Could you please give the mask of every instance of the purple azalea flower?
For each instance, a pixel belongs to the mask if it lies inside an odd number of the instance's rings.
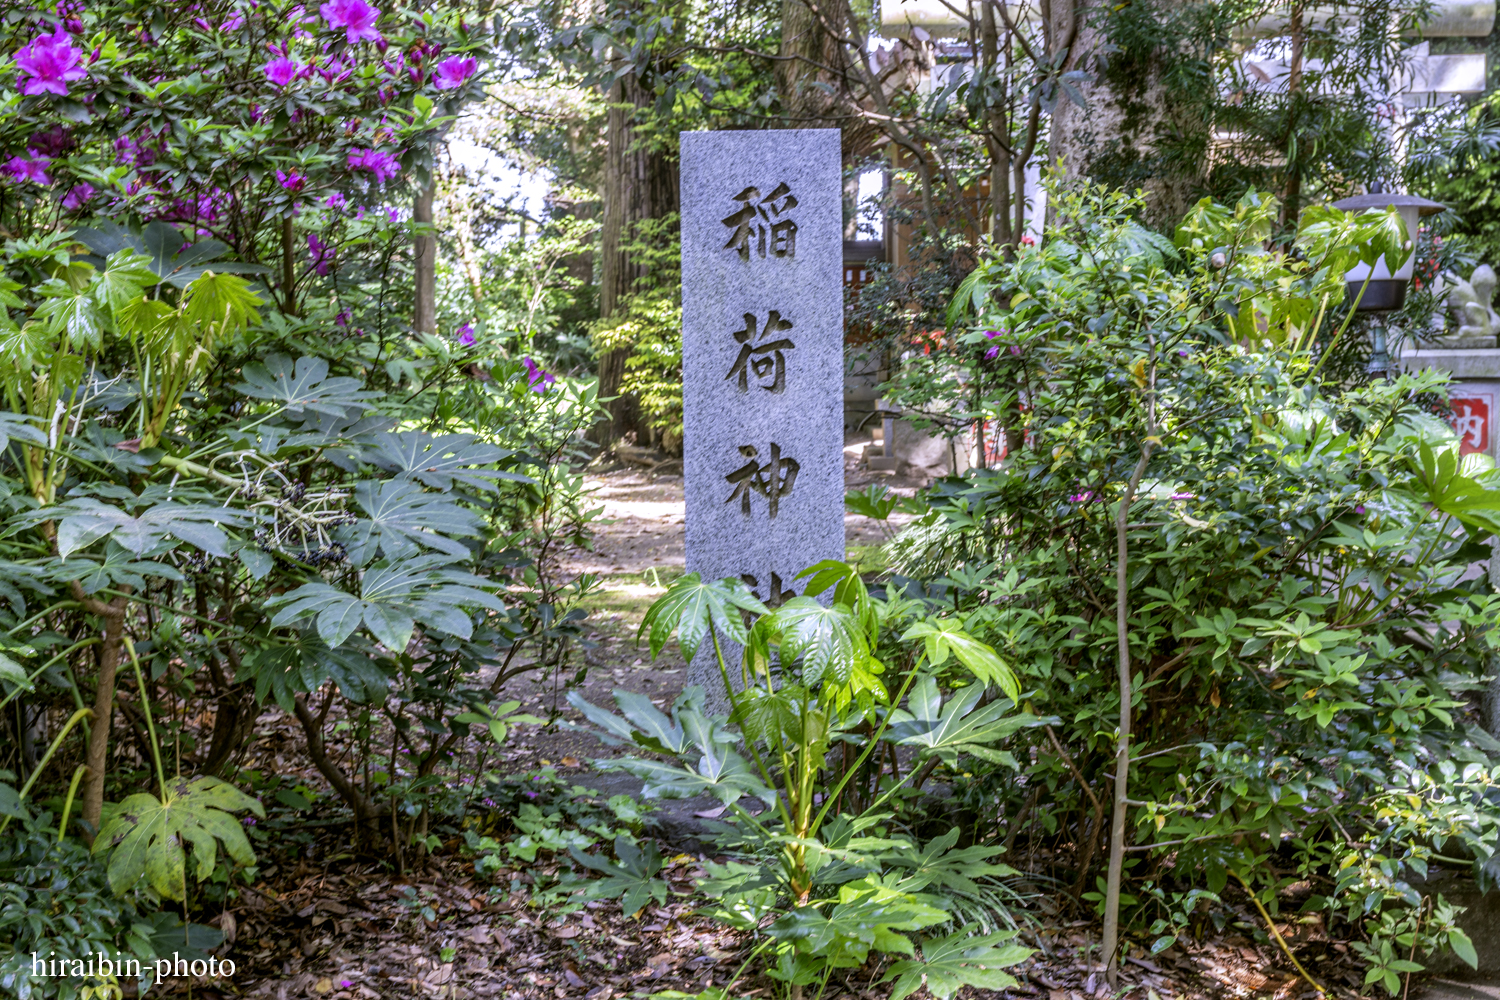
[[[343,328],[347,328],[349,322],[352,317],[352,313],[347,309],[342,309],[336,316],[334,320],[335,325]]]
[[[401,166],[392,154],[374,149],[367,150],[357,149],[349,151],[347,161],[350,169],[370,171],[377,183],[382,183],[395,177],[401,172]]]
[[[400,220],[400,214],[397,208],[391,206],[386,209],[387,214],[391,223],[396,225]]]
[[[75,147],[75,142],[69,129],[59,124],[50,129],[34,134],[27,142],[27,150],[34,155],[43,155],[53,157],[61,155]]]
[[[1001,335],[1001,331],[995,330],[990,330],[985,332],[985,337],[988,339],[993,339],[998,337]]]
[[[77,211],[90,201],[97,194],[96,189],[87,183],[80,183],[69,190],[62,200],[61,205],[66,211]]]
[[[334,257],[332,249],[315,234],[308,234],[307,241],[314,269],[319,276],[326,276]]]
[[[458,89],[477,71],[477,60],[472,57],[451,56],[439,62],[433,74],[432,81],[435,88],[439,90]]]
[[[549,385],[555,382],[555,377],[538,366],[530,356],[523,357],[523,363],[528,373],[528,383],[533,392],[544,393]]]
[[[292,82],[301,67],[296,61],[286,56],[281,56],[265,64],[263,70],[272,83],[279,87],[284,88]]]
[[[1000,349],[998,345],[989,348],[985,353],[985,359],[992,360],[998,356]]]
[[[1074,503],[1085,503],[1093,500],[1096,497],[1094,491],[1086,491],[1068,496],[1068,501]]]
[[[374,27],[380,17],[380,11],[361,0],[331,0],[320,6],[319,10],[330,30],[345,29],[347,42],[353,44],[362,41],[380,41],[383,35]]]
[[[71,38],[60,25],[51,36],[40,36],[14,54],[16,66],[25,79],[21,80],[21,93],[28,96],[50,93],[60,96],[68,96],[68,83],[86,78],[87,72],[79,66],[82,57],[72,46]]]
[[[328,196],[325,202],[326,207],[333,210],[341,210],[346,207],[347,199],[341,192],[334,192]]]
[[[4,169],[18,182],[25,182],[29,181],[43,185],[50,185],[52,179],[46,174],[46,169],[50,162],[50,157],[38,157],[31,159],[19,156],[14,156],[5,164]]]
[[[349,988],[354,984],[349,980],[345,979],[340,981],[340,988],[346,989]]]
[[[212,33],[212,24],[202,17],[198,17],[194,18],[194,22],[200,29],[206,33]]]
[[[459,344],[466,347],[471,346],[475,343],[475,335],[472,326],[466,323],[457,330],[457,340]]]
[[[244,18],[241,12],[236,11],[222,22],[219,29],[221,32],[228,33],[239,30],[244,25]]]
[[[306,177],[296,172],[286,173],[278,169],[275,173],[280,186],[293,193],[301,192],[306,182]]]
[[[1188,493],[1175,493],[1170,496],[1170,500],[1183,500],[1196,499],[1196,494]]]
[[[1011,345],[1009,348],[1010,353],[1015,356],[1019,356],[1022,354],[1022,350],[1019,345]]]

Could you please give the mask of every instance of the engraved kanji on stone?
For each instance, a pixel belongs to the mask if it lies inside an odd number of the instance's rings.
[[[771,310],[764,325],[758,325],[754,314],[744,313],[745,329],[733,332],[736,341],[742,345],[734,365],[724,379],[737,380],[738,392],[748,393],[749,379],[753,375],[760,387],[777,395],[785,391],[785,352],[796,347],[791,339],[775,335],[793,329],[792,322],[783,318],[778,310]]]
[[[736,487],[724,503],[731,503],[740,499],[742,513],[748,517],[751,512],[751,495],[756,492],[768,499],[768,516],[773,519],[777,516],[780,498],[791,493],[801,465],[794,459],[782,457],[780,446],[772,441],[770,445],[770,461],[762,465],[759,461],[759,450],[751,445],[742,446],[737,450],[750,461],[723,478]]]
[[[739,210],[721,221],[733,231],[723,249],[735,249],[743,260],[749,261],[752,245],[760,258],[772,257],[783,258],[795,257],[797,225],[793,219],[781,217],[797,206],[798,200],[786,183],[782,181],[770,194],[763,197],[759,188],[752,186],[747,187],[732,199],[743,204]]]

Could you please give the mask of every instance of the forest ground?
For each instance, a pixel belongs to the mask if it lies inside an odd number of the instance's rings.
[[[691,993],[726,982],[740,966],[739,940],[672,898],[629,919],[615,902],[592,902],[562,914],[541,904],[566,864],[546,854],[479,876],[454,835],[433,855],[402,865],[361,854],[350,845],[347,826],[312,827],[293,811],[274,806],[264,832],[287,831],[260,839],[261,877],[228,911],[211,918],[232,942],[226,954],[239,966],[233,978],[194,981],[190,996],[206,1000],[234,996],[338,1000],[429,997],[614,1000],[673,989]],[[643,693],[660,704],[670,703],[685,683],[685,666],[674,646],[655,662],[634,642],[641,615],[683,567],[682,479],[627,467],[598,471],[591,479],[605,516],[590,549],[567,552],[563,569],[600,575],[603,584],[589,602],[584,698],[605,705],[614,687]],[[1131,1000],[1258,998],[1284,1000],[1316,996],[1278,950],[1256,942],[1259,921],[1245,902],[1223,931],[1153,956],[1137,950],[1127,956],[1121,980]],[[1021,918],[1025,942],[1038,953],[1013,972],[1021,985],[1003,995],[966,990],[961,996],[1029,1000],[1106,1000],[1111,994],[1097,963],[1097,927],[1056,887],[1039,878],[1019,885],[1032,899]],[[497,755],[469,746],[473,768],[508,775],[549,769],[583,800],[612,789],[587,763],[612,751],[584,734],[525,727]],[[293,723],[271,706],[244,766],[297,782],[298,795],[327,797],[326,786],[294,750]],[[1341,998],[1355,998],[1362,978],[1345,943],[1329,940],[1317,924],[1289,922],[1279,928],[1295,945],[1312,945],[1314,973]],[[539,683],[523,676],[501,693],[535,714],[578,718],[564,700],[560,678]],[[874,964],[830,983],[828,997],[883,998],[889,991]],[[883,538],[877,524],[849,514],[846,518],[849,556],[872,565]],[[663,874],[682,900],[708,854],[684,851],[673,856]],[[1500,1000],[1500,991],[1452,985],[1440,1000]],[[850,449],[846,485],[859,490],[871,480]],[[736,996],[770,997],[773,982],[740,981]],[[187,980],[170,981],[168,996],[187,996]],[[884,477],[897,491],[909,494],[918,484]],[[695,804],[672,804],[679,819],[690,815]],[[468,818],[484,828],[482,811]]]

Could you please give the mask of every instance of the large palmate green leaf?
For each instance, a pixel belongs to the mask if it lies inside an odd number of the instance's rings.
[[[146,793],[132,795],[117,806],[102,825],[93,847],[94,854],[109,849],[108,881],[116,895],[126,894],[144,876],[159,896],[180,901],[186,896],[185,844],[192,845],[196,879],[208,879],[215,867],[219,843],[233,860],[243,865],[254,864],[255,856],[241,826],[232,813],[248,810],[263,818],[265,814],[260,803],[228,783],[212,777],[202,776],[188,780],[180,777],[168,781],[162,798]]]
[[[351,641],[337,649],[330,649],[313,630],[303,630],[284,637],[277,645],[262,645],[245,656],[235,680],[241,682],[254,679],[256,702],[264,702],[269,694],[289,715],[293,710],[295,694],[315,691],[331,678],[344,696],[357,704],[380,700],[384,697],[389,679],[382,666],[382,661],[368,645]]]
[[[869,656],[865,631],[847,606],[840,604],[824,607],[810,597],[797,597],[789,600],[764,620],[763,627],[769,630],[779,644],[782,662],[786,664],[801,659],[803,681],[809,688],[816,687],[827,676],[840,684],[847,683],[856,663]]]
[[[294,362],[285,355],[271,354],[260,364],[248,364],[241,370],[244,381],[235,385],[236,391],[252,398],[274,401],[284,407],[287,413],[297,415],[305,411],[313,411],[343,417],[351,407],[361,409],[365,400],[380,397],[380,393],[361,390],[359,382],[352,378],[340,377],[328,378],[328,363],[321,358],[301,357]]]
[[[937,1000],[947,1000],[965,985],[996,992],[1018,985],[1015,978],[1000,970],[1018,964],[1033,954],[1033,950],[1013,944],[1001,944],[1017,936],[1014,930],[973,937],[966,928],[945,937],[926,941],[922,946],[922,958],[901,960],[894,963],[881,982],[897,980],[888,1000],[902,1000],[924,986]]]
[[[899,744],[921,747],[923,755],[935,755],[950,766],[962,752],[1013,767],[1020,766],[1007,751],[995,751],[989,746],[1026,727],[1058,723],[1055,717],[1040,717],[1026,713],[1014,714],[1012,702],[1000,700],[975,710],[985,690],[979,685],[971,685],[959,691],[944,705],[934,677],[924,675],[913,685],[908,701],[911,710],[899,709],[891,713],[890,737]]]
[[[184,251],[185,238],[176,227],[158,219],[138,232],[107,220],[96,227],[81,227],[75,231],[76,238],[100,256],[111,257],[122,252],[139,256],[144,261],[145,271],[141,284],[148,286],[163,282],[179,287],[185,287],[209,270],[219,273],[250,274],[269,273],[270,269],[263,265],[224,261],[209,264],[230,249],[225,243],[210,239],[197,241]],[[91,262],[98,258],[84,257]]]
[[[617,690],[614,696],[624,715],[616,715],[584,700],[577,690],[569,693],[568,701],[599,729],[592,730],[564,723],[566,727],[589,732],[612,745],[632,744],[672,757],[673,761],[627,758],[593,761],[600,770],[620,770],[644,779],[643,797],[684,798],[709,793],[727,805],[749,794],[774,805],[776,794],[765,786],[743,758],[731,749],[739,738],[725,728],[725,719],[705,716],[702,711],[703,689],[691,685],[674,701],[670,718],[655,708],[645,696]]]
[[[367,516],[339,529],[339,538],[347,547],[349,558],[356,565],[363,565],[375,557],[377,550],[388,560],[397,560],[417,555],[423,549],[435,549],[450,556],[467,557],[471,550],[455,537],[473,537],[480,533],[484,521],[477,514],[443,495],[427,493],[413,482],[399,481],[362,481],[354,486],[354,498]]]
[[[1008,865],[992,863],[989,859],[1005,853],[1004,845],[976,845],[959,850],[953,850],[961,831],[955,826],[948,833],[933,839],[922,848],[908,847],[898,848],[885,854],[882,859],[890,867],[902,873],[897,886],[904,891],[917,892],[936,884],[951,891],[971,896],[978,896],[982,889],[974,880],[980,878],[1010,876],[1018,873]]]
[[[481,467],[497,463],[511,456],[512,452],[479,441],[471,434],[432,435],[417,430],[399,433],[380,432],[369,436],[371,443],[363,456],[373,464],[402,478],[413,478],[430,487],[447,491],[457,482],[478,489],[495,489],[494,479],[531,482],[530,477],[517,473]]]
[[[655,842],[647,840],[642,848],[626,836],[622,835],[615,839],[615,849],[618,865],[598,856],[584,853],[575,845],[568,850],[578,863],[607,877],[589,883],[585,896],[591,899],[621,899],[622,912],[628,916],[640,910],[650,898],[660,904],[666,903],[668,889],[665,881],[657,877],[663,866],[663,861]]]
[[[840,886],[838,902],[826,916],[815,906],[797,907],[776,921],[769,930],[770,936],[792,943],[798,952],[823,958],[832,968],[853,968],[865,964],[871,949],[912,955],[914,951],[911,941],[902,932],[950,921],[952,915],[915,898],[866,881]]]
[[[1463,524],[1490,532],[1500,532],[1500,490],[1489,489],[1473,478],[1462,474],[1461,460],[1456,447],[1434,450],[1428,443],[1422,442],[1416,455],[1407,458],[1415,479],[1413,491],[1421,502],[1429,503],[1443,513],[1451,516]]]
[[[968,635],[957,622],[950,619],[933,618],[913,625],[901,637],[903,642],[923,641],[929,665],[935,667],[945,663],[951,654],[985,684],[996,684],[1013,701],[1019,701],[1019,683],[1013,671],[1000,658],[992,648]]]
[[[359,596],[320,582],[309,583],[266,601],[266,608],[281,608],[272,619],[273,627],[315,620],[318,634],[329,647],[340,647],[362,623],[377,640],[396,653],[404,650],[417,623],[465,639],[472,637],[473,623],[466,609],[480,607],[504,613],[505,607],[497,597],[481,588],[494,587],[494,582],[445,567],[445,558],[429,556],[394,564],[384,559],[365,570]]]
[[[799,573],[796,579],[809,578],[805,590],[805,597],[815,597],[833,588],[833,602],[851,609],[868,638],[878,635],[878,616],[867,588],[855,565],[835,560],[824,560]]]
[[[685,660],[692,662],[699,646],[712,628],[736,643],[745,644],[748,631],[740,614],[742,610],[758,615],[769,614],[769,609],[758,600],[745,582],[734,577],[705,583],[697,573],[689,573],[672,582],[665,594],[654,602],[644,616],[638,635],[649,633],[649,645],[653,659],[657,657],[675,632]]]
[[[144,590],[147,577],[173,580],[181,583],[185,578],[179,569],[167,562],[154,559],[140,559],[113,541],[108,541],[101,556],[97,553],[78,554],[50,566],[50,577],[60,582],[76,580],[87,595],[108,587],[117,587],[122,584]]]
[[[92,497],[75,497],[62,503],[29,513],[23,520],[33,524],[45,519],[58,522],[57,535],[58,554],[63,558],[107,536],[128,551],[139,555],[153,548],[169,537],[174,537],[214,556],[228,556],[228,538],[218,525],[243,523],[244,515],[232,509],[201,504],[155,503],[138,516],[132,516],[121,508],[105,504]]]
[[[8,412],[0,412],[0,452],[5,451],[12,439],[26,443],[47,445],[46,435],[39,429],[31,424],[24,415]]]

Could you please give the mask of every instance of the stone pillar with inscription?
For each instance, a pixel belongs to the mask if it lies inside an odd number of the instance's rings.
[[[766,604],[776,606],[804,589],[796,574],[823,559],[844,559],[842,215],[841,150],[838,130],[684,132],[681,137],[681,204],[686,567],[706,579],[742,578]],[[706,689],[710,706],[723,709],[722,684],[711,648],[699,653],[688,678]]]

